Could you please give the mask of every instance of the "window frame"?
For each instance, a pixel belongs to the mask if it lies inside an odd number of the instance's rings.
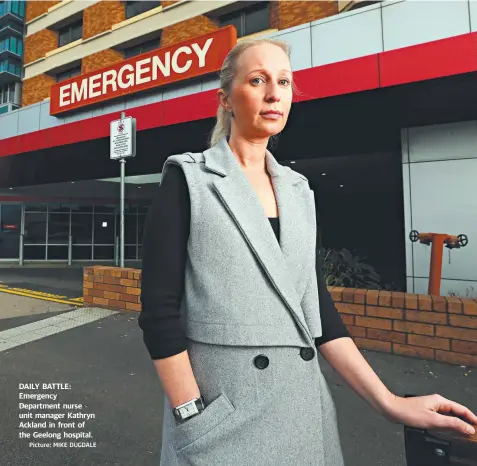
[[[123,51],[125,59],[133,58],[137,56],[157,49],[161,47],[161,42],[162,34],[157,38],[153,39],[128,47],[124,48]]]
[[[67,45],[73,42],[82,38],[83,34],[83,19],[80,19],[63,27],[58,29],[58,46],[59,48]],[[61,43],[62,37],[66,34],[67,36],[66,42]],[[73,31],[79,30],[79,36],[73,35]]]
[[[270,13],[271,13],[269,1],[258,1],[258,2],[218,16],[217,18],[220,28],[230,24],[236,25],[232,21],[226,22],[228,20],[238,20],[240,25],[237,29],[237,38],[243,37],[269,29],[271,26]],[[262,29],[252,32],[247,31],[247,18],[252,12],[264,10],[267,14],[267,25]]]
[[[74,77],[81,75],[81,68],[82,68],[81,64],[72,67],[58,73],[56,73],[56,80],[57,82],[61,82]],[[64,77],[60,79],[61,74],[62,75],[69,75]]]
[[[127,20],[137,16],[160,6],[161,6],[161,1],[152,0],[144,1],[134,1],[130,0],[125,2],[125,19]],[[131,14],[131,10],[133,10],[135,6],[137,6],[141,4],[140,11],[136,12],[133,11],[134,14]],[[146,5],[151,7],[147,8],[144,8]]]

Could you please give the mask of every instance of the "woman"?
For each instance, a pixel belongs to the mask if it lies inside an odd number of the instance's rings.
[[[241,41],[228,55],[222,67],[217,124],[211,137],[211,147],[203,153],[169,156],[164,166],[161,187],[149,213],[145,232],[142,289],[143,308],[138,321],[165,392],[161,466],[291,466],[339,466],[344,465],[332,396],[319,367],[316,349],[361,397],[390,421],[423,428],[450,428],[465,433],[477,419],[468,409],[438,395],[403,399],[391,393],[372,370],[347,333],[316,268],[316,223],[314,197],[304,176],[278,164],[267,148],[269,138],[283,131],[293,98],[293,81],[287,44],[271,40]]]

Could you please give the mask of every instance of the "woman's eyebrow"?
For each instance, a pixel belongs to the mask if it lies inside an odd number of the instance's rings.
[[[268,74],[268,71],[262,68],[258,68],[251,71],[245,76],[247,76],[255,72],[264,72]],[[288,69],[283,69],[279,71],[280,73],[285,72],[289,74],[292,74],[292,71]]]

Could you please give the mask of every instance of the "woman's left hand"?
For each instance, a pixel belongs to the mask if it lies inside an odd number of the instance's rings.
[[[467,435],[472,435],[476,432],[473,426],[477,426],[477,416],[464,406],[445,398],[437,394],[425,396],[404,398],[393,395],[392,399],[384,411],[384,415],[392,422],[399,423],[411,427],[429,430],[447,431]]]

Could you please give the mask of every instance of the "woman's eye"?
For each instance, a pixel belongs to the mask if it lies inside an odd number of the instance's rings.
[[[250,81],[254,84],[260,84],[260,82],[263,82],[263,79],[259,77],[256,77],[254,78]]]
[[[280,84],[286,86],[290,84],[290,81],[287,79],[282,79],[278,82],[280,82]]]

